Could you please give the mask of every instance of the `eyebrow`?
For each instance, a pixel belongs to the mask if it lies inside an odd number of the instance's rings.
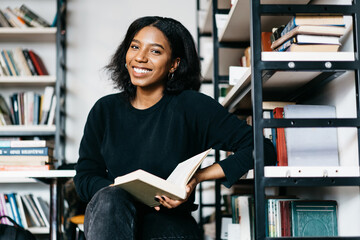
[[[155,43],[151,43],[152,46],[156,46],[161,48],[165,50],[163,46],[161,44]],[[135,42],[140,44],[141,42],[139,40],[133,39],[132,42]]]

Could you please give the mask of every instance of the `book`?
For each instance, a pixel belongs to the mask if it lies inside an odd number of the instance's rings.
[[[262,51],[272,51],[271,44],[272,44],[271,39],[272,32],[262,32],[261,35],[261,43]]]
[[[50,27],[50,24],[43,18],[39,15],[37,14],[32,10],[24,4],[23,3],[20,7],[20,11],[21,11],[28,16],[28,17],[37,22],[44,27]]]
[[[5,195],[9,196],[8,197],[12,211],[14,218],[14,219],[18,225],[22,226],[23,228],[23,225],[21,221],[20,214],[18,210],[18,207],[17,202],[15,197],[15,193],[10,193]]]
[[[29,148],[9,148],[5,147],[5,148],[0,147],[0,156],[4,156],[5,155],[9,156],[14,155],[37,156],[46,156],[50,155],[50,157],[53,153],[53,149],[47,147]]]
[[[18,47],[13,51],[14,60],[17,62],[20,69],[21,74],[19,75],[27,76],[31,76],[32,74],[28,65],[25,57],[23,53],[22,48]]]
[[[6,125],[12,125],[13,121],[11,114],[10,108],[8,106],[3,96],[0,93],[0,112],[1,112],[4,119]]]
[[[300,34],[291,38],[274,50],[277,51],[285,51],[293,44],[301,45],[310,44],[314,45],[318,44],[325,45],[335,45],[339,46],[341,45],[339,39],[341,39],[337,36],[328,36],[310,35],[306,35]],[[323,46],[315,46],[320,48]]]
[[[52,158],[50,156],[32,155],[34,156],[28,155],[0,155],[0,165],[4,166],[7,165],[30,165],[32,166],[41,165],[41,166],[52,162]]]
[[[343,15],[297,15],[293,17],[292,18],[285,27],[283,31],[281,32],[281,36],[285,35],[286,34],[293,29],[298,26],[306,25],[310,25],[335,26],[339,26],[343,27],[345,26],[344,22],[344,18]]]
[[[4,57],[2,53],[0,53],[0,67],[2,71],[5,76],[10,76],[10,74],[9,69],[7,65]]]
[[[24,204],[24,209],[25,213],[29,218],[29,220],[28,225],[31,226],[41,227],[41,224],[39,219],[38,219],[34,209],[30,202],[29,198],[27,194],[23,195],[21,195],[21,198]]]
[[[179,163],[170,175],[166,180],[140,169],[125,175],[115,178],[114,184],[116,187],[120,187],[131,194],[139,201],[151,207],[160,205],[161,204],[153,199],[157,195],[165,195],[174,200],[185,199],[187,194],[186,191],[186,185],[211,150],[209,149],[194,156],[183,162]]]
[[[7,20],[2,10],[0,8],[0,23],[1,27],[11,27],[11,26]]]
[[[28,228],[27,220],[24,209],[24,206],[20,196],[18,193],[14,193],[16,199],[16,203],[18,207],[18,211],[20,216],[21,222],[23,227],[26,229]]]
[[[34,51],[30,50],[28,50],[29,55],[31,60],[33,63],[38,76],[39,75],[41,76],[44,75],[48,75],[48,72],[42,60]]]
[[[36,71],[35,67],[29,55],[29,53],[28,49],[23,49],[22,51],[27,63],[32,75],[38,75]]]
[[[336,236],[338,235],[337,228],[337,202],[328,200],[318,201],[291,201],[292,232],[292,236],[297,237],[317,237]]]
[[[7,209],[4,193],[0,193],[0,216],[6,215],[10,215],[7,213]],[[5,224],[12,225],[12,223],[6,218],[2,218],[0,222],[0,223]]]
[[[54,169],[54,166],[52,165],[33,165],[35,166],[29,165],[0,165],[0,171],[46,171]]]
[[[10,60],[12,66],[13,66],[15,73],[16,76],[19,76],[20,74],[20,70],[19,72],[18,66],[14,59],[12,50],[7,50],[7,53]]]
[[[56,95],[53,95],[51,103],[50,111],[49,112],[49,116],[47,121],[47,125],[50,126],[54,124],[55,118],[56,102],[57,100]]]
[[[14,66],[13,66],[8,54],[8,53],[4,48],[1,52],[2,55],[4,59],[8,70],[10,74],[10,76],[16,76],[16,72]]]
[[[277,165],[280,166],[286,166],[288,165],[288,161],[286,143],[285,136],[285,132],[284,128],[277,128],[276,131],[276,140],[277,160]],[[280,107],[276,107],[273,111],[273,117],[276,118],[283,118],[283,116],[284,108]]]
[[[291,44],[286,50],[286,52],[337,52],[339,49],[340,45],[326,44]]]
[[[288,166],[339,166],[338,148],[337,133],[337,128],[317,127],[312,127],[310,128],[285,128],[286,146],[288,162]],[[288,105],[284,107],[284,118],[296,119],[301,118],[307,119],[308,118],[314,119],[329,118],[336,118],[336,110],[334,106],[324,105]]]
[[[276,48],[292,37],[301,34],[314,35],[318,35],[323,36],[321,35],[332,36],[340,36],[344,35],[345,31],[345,27],[337,26],[321,26],[301,25],[303,26],[298,26],[283,35],[272,43],[271,48],[274,49]]]
[[[49,221],[49,217],[48,219],[47,216],[44,211],[42,207],[42,206],[39,201],[39,197],[36,197],[31,194],[30,195],[31,198],[35,204],[36,208],[37,208],[40,215],[45,224],[46,227],[50,227]]]
[[[17,7],[13,9],[13,11],[16,15],[20,17],[25,21],[28,26],[35,27],[43,27],[42,25],[30,17],[29,15],[22,11]]]
[[[45,125],[47,123],[50,111],[52,99],[52,97],[54,94],[54,87],[50,86],[46,86],[48,87],[45,87],[43,98],[43,103],[40,105],[42,106],[41,111],[41,118],[40,123],[41,125]]]
[[[47,147],[54,147],[54,145],[52,141],[42,140],[8,140],[4,139],[6,140],[0,140],[0,147],[5,148],[5,147],[18,148],[28,148]]]

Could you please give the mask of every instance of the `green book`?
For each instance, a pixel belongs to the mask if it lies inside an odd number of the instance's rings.
[[[338,236],[337,227],[337,201],[323,200],[325,201],[292,201],[291,205],[292,215],[292,235],[295,237],[312,236],[310,237],[321,236]]]

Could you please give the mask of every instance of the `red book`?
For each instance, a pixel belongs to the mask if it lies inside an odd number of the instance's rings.
[[[261,39],[262,51],[273,51],[273,49],[271,47],[271,38],[270,38],[272,34],[272,32],[262,32],[261,35]]]
[[[276,131],[277,136],[276,141],[276,145],[278,166],[288,166],[287,152],[286,148],[286,144],[285,133],[284,128],[277,128]],[[284,109],[282,107],[278,107],[273,110],[274,116],[274,118],[283,118],[283,113]]]
[[[39,56],[34,52],[32,50],[28,50],[30,58],[33,64],[38,75],[49,75],[47,70],[43,62]]]
[[[281,216],[281,237],[291,236],[291,210],[290,212],[291,205],[291,201],[285,200],[283,201],[279,201],[280,210]]]

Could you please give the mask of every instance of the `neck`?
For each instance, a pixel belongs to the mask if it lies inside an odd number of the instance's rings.
[[[145,91],[138,87],[136,91],[136,95],[134,99],[131,103],[134,108],[141,109],[146,109],[151,107],[157,103],[163,96],[163,89],[161,89],[154,91]]]

